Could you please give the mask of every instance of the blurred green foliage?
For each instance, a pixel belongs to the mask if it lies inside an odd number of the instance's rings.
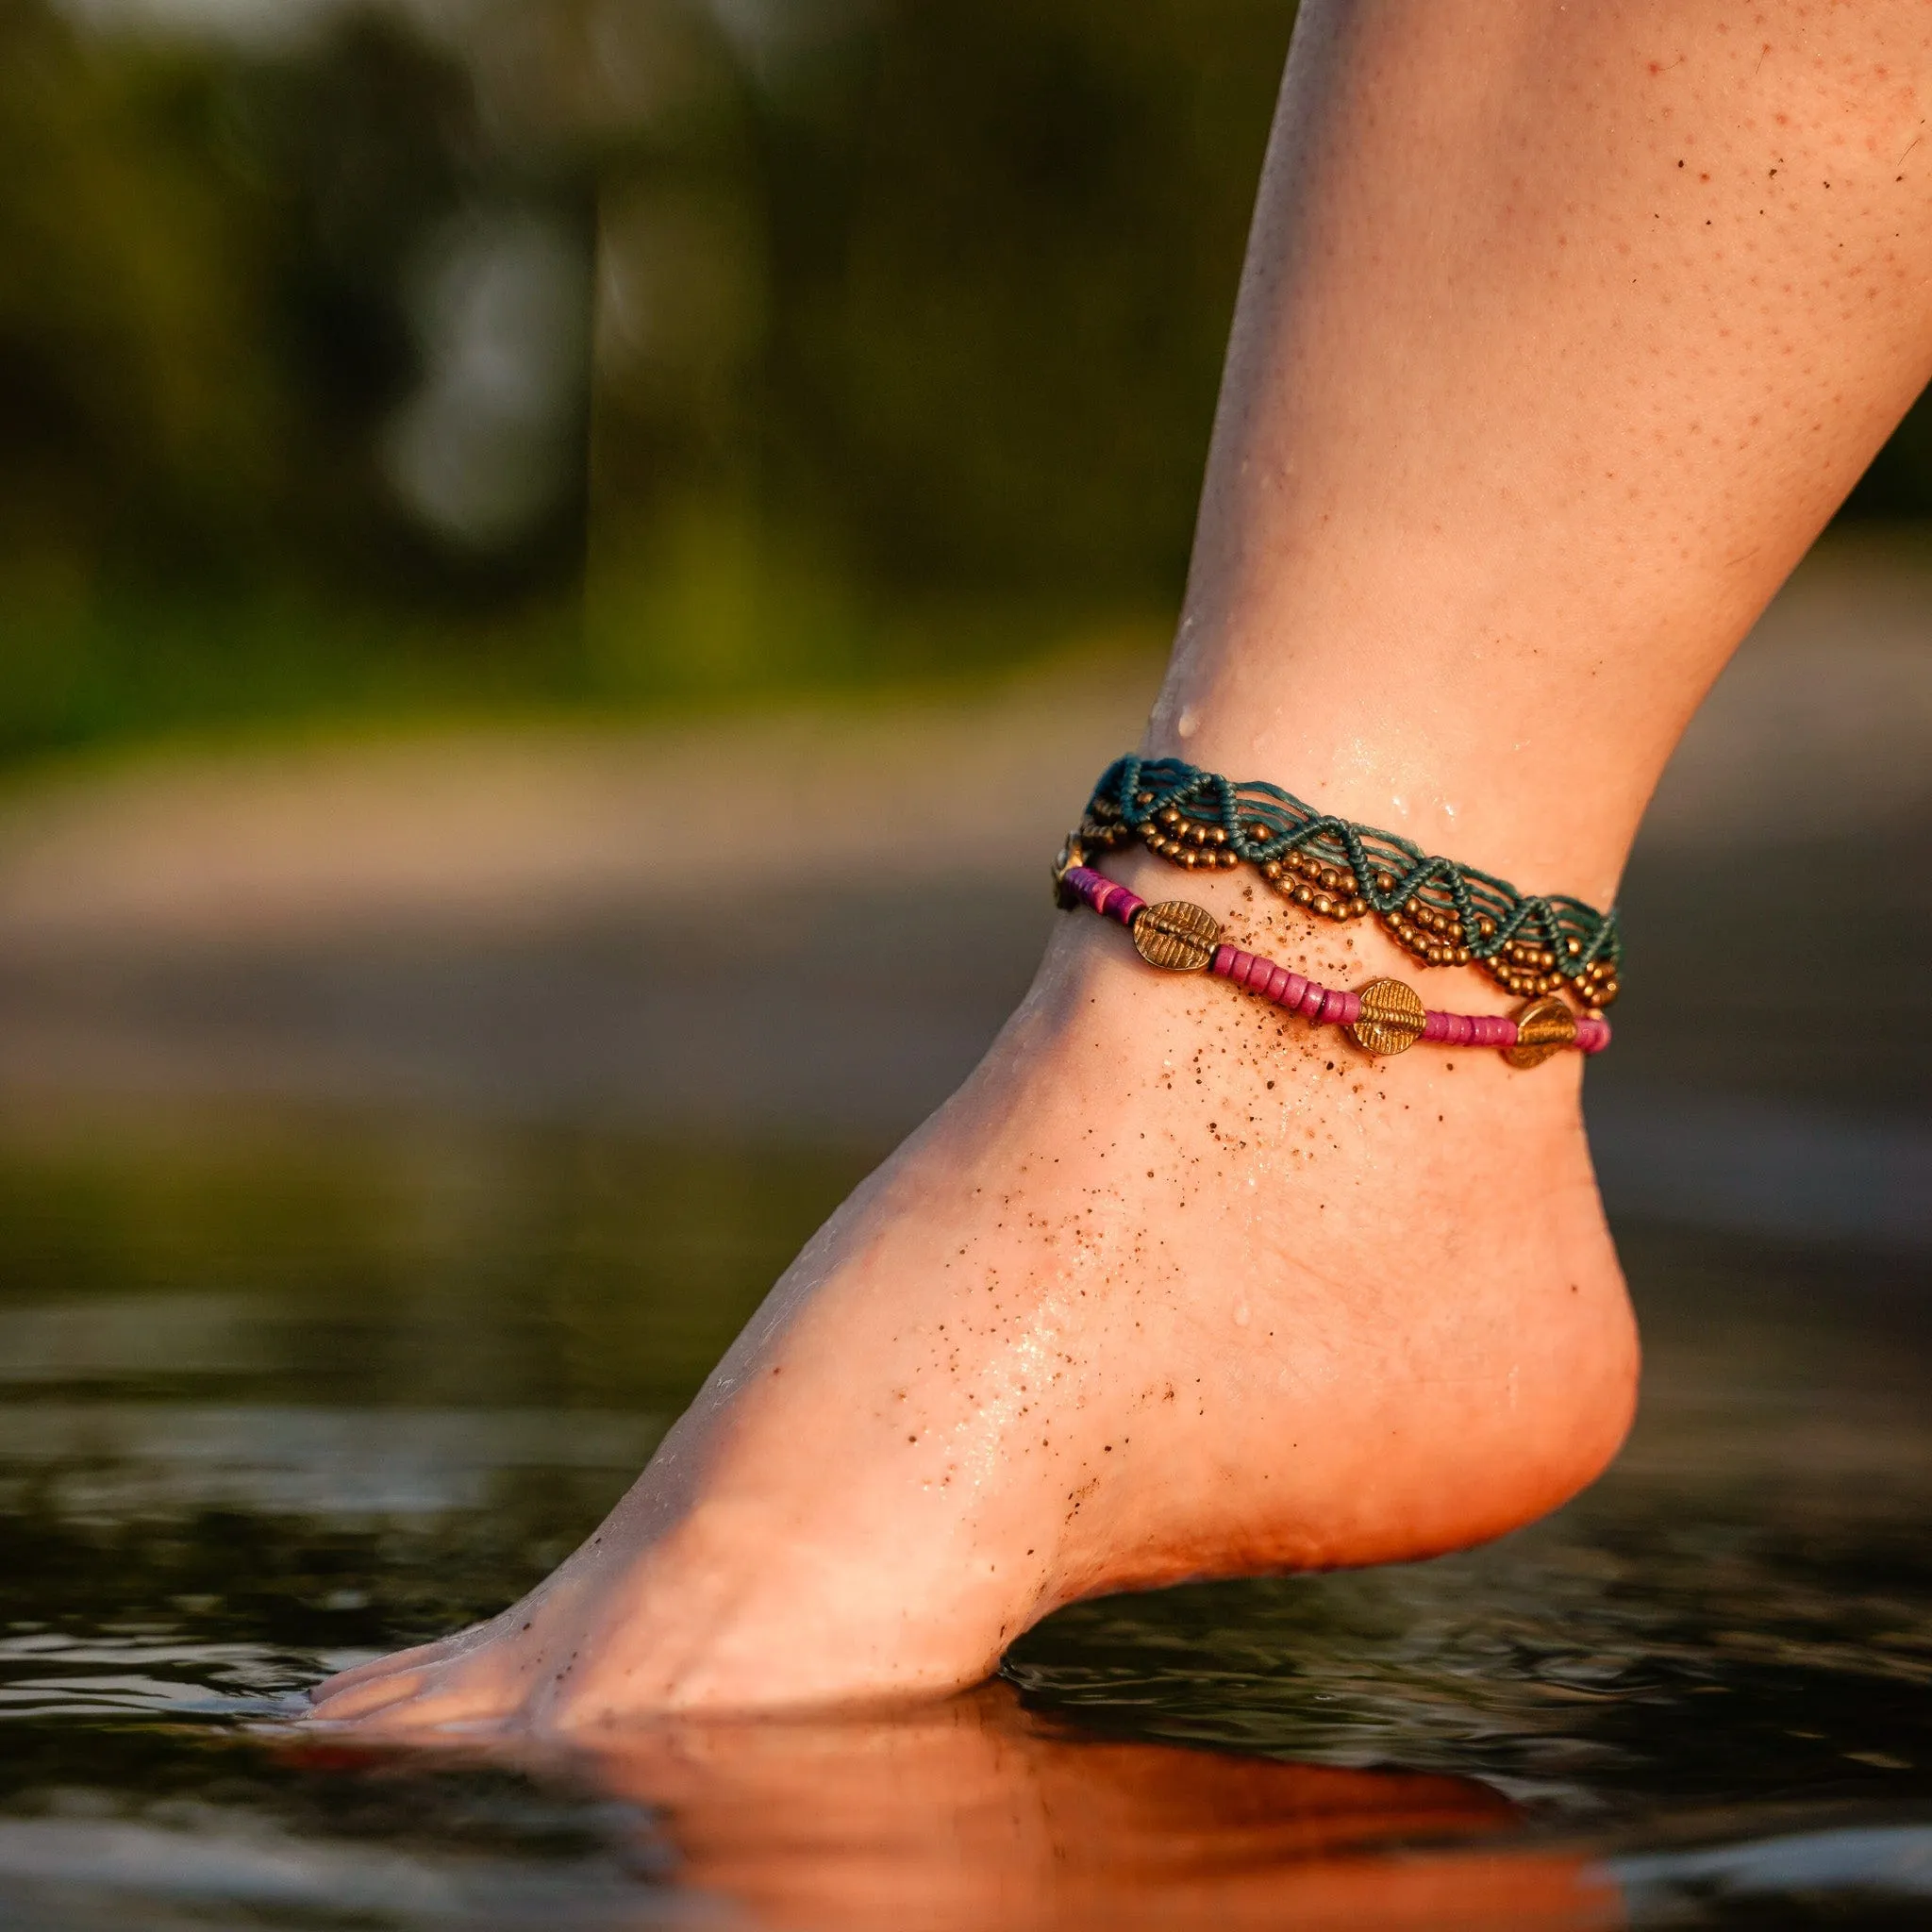
[[[971,668],[1087,632],[1157,629],[1176,603],[1248,210],[1293,7],[1284,0],[467,0],[459,6],[257,2],[253,35],[166,30],[166,1],[0,0],[0,756],[239,718],[658,698]],[[1932,508],[1932,421],[1922,408],[1862,487],[1854,508],[1892,515]]]
[[[859,9],[835,0],[707,7],[694,0],[516,0],[452,14],[440,34],[398,9],[341,10],[295,41],[247,43],[75,25],[48,0],[0,1],[0,749],[13,753],[128,731],[279,713],[715,691],[968,667],[1101,626],[1158,625],[1176,598],[1253,183],[1291,16],[1287,0],[1153,0],[1124,12],[1091,0],[908,0]]]

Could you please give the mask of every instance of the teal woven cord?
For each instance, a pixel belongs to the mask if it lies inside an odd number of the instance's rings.
[[[1278,787],[1260,781],[1236,782],[1174,758],[1144,759],[1129,754],[1109,766],[1095,788],[1088,813],[1101,824],[1112,819],[1139,834],[1171,806],[1191,823],[1221,827],[1229,851],[1256,865],[1307,852],[1329,866],[1348,866],[1357,881],[1358,895],[1384,917],[1417,901],[1439,912],[1453,911],[1462,924],[1463,943],[1474,960],[1492,960],[1513,941],[1528,939],[1555,953],[1557,974],[1574,980],[1599,958],[1621,965],[1622,941],[1616,910],[1602,912],[1569,895],[1524,895],[1506,880],[1426,853],[1404,837],[1322,813]],[[1484,936],[1478,920],[1491,921],[1495,930]],[[1385,891],[1376,881],[1382,874],[1393,881]]]

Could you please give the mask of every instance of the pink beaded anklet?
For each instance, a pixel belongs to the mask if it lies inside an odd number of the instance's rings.
[[[1324,988],[1278,964],[1222,941],[1222,925],[1207,908],[1181,900],[1150,905],[1125,887],[1083,865],[1077,845],[1070,842],[1055,871],[1062,907],[1082,903],[1125,927],[1143,960],[1165,971],[1208,971],[1317,1024],[1341,1026],[1365,1052],[1382,1057],[1405,1051],[1421,1039],[1447,1045],[1496,1047],[1514,1068],[1531,1068],[1568,1047],[1592,1056],[1609,1045],[1610,1024],[1600,1016],[1577,1016],[1563,1000],[1549,994],[1529,1002],[1514,1017],[1457,1014],[1426,1009],[1419,994],[1400,979],[1377,978],[1357,992]]]

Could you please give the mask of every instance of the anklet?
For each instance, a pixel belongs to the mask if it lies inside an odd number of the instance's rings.
[[[1315,915],[1343,922],[1374,913],[1396,941],[1429,966],[1477,964],[1518,998],[1567,991],[1588,1010],[1608,1007],[1618,996],[1621,938],[1615,910],[1604,913],[1572,897],[1525,895],[1503,879],[1424,852],[1407,839],[1322,813],[1272,784],[1233,781],[1174,758],[1145,759],[1131,755],[1116,760],[1100,778],[1075,837],[1090,849],[1105,850],[1139,841],[1156,855],[1190,869],[1231,868],[1248,861],[1281,893]]]
[[[1609,1045],[1610,1024],[1599,1015],[1576,1016],[1562,999],[1547,994],[1535,998],[1513,1017],[1458,1014],[1426,1009],[1419,994],[1403,981],[1381,977],[1356,992],[1326,989],[1277,964],[1222,941],[1222,925],[1206,908],[1179,901],[1150,905],[1128,889],[1084,865],[1079,841],[1070,839],[1055,870],[1061,905],[1083,904],[1126,927],[1138,953],[1150,964],[1166,971],[1208,971],[1320,1024],[1338,1024],[1367,1053],[1385,1057],[1405,1051],[1420,1039],[1453,1046],[1496,1047],[1513,1067],[1531,1068],[1569,1046],[1592,1056]]]

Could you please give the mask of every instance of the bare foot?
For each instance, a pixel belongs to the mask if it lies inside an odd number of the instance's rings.
[[[1575,1055],[1518,1074],[1493,1054],[1421,1049],[1379,1065],[1216,982],[1176,981],[1142,968],[1112,928],[1066,921],[1032,994],[968,1084],[814,1240],[606,1525],[540,1591],[486,1626],[324,1686],[322,1716],[395,1732],[515,1725],[581,1731],[645,1712],[752,1710],[940,1693],[984,1676],[1013,1635],[1070,1598],[1184,1577],[1415,1558],[1494,1536],[1570,1495],[1613,1454],[1632,1409],[1637,1348],[1579,1125]],[[1542,889],[1607,899],[1668,753],[1728,654],[1927,379],[1932,170],[1901,162],[1932,79],[1932,19],[1904,4],[1770,8],[1763,38],[1734,33],[1722,7],[1456,8],[1304,0],[1254,222],[1174,658],[1145,743],[1241,777],[1272,776],[1321,805]],[[1408,969],[1376,932],[1322,940],[1280,927],[1240,937],[1331,985]],[[1239,893],[1224,873],[1186,896]]]
[[[575,1731],[662,1711],[750,1711],[941,1694],[985,1678],[1015,1635],[1071,1599],[1191,1578],[1422,1558],[1493,1537],[1551,1508],[1601,1471],[1628,1425],[1638,1369],[1634,1330],[1582,1139],[1577,1056],[1515,1073],[1495,1054],[1419,1049],[1384,1062],[1214,981],[1153,973],[1116,930],[1083,913],[1062,922],[1034,990],[967,1085],[842,1207],[790,1270],[635,1486],[586,1544],[524,1602],[472,1631],[331,1678],[315,1693],[318,1717],[386,1733],[509,1726]],[[1240,941],[1335,985],[1401,965],[1379,933],[1323,934],[1231,877],[1183,879],[1162,867],[1141,889],[1216,902]]]

